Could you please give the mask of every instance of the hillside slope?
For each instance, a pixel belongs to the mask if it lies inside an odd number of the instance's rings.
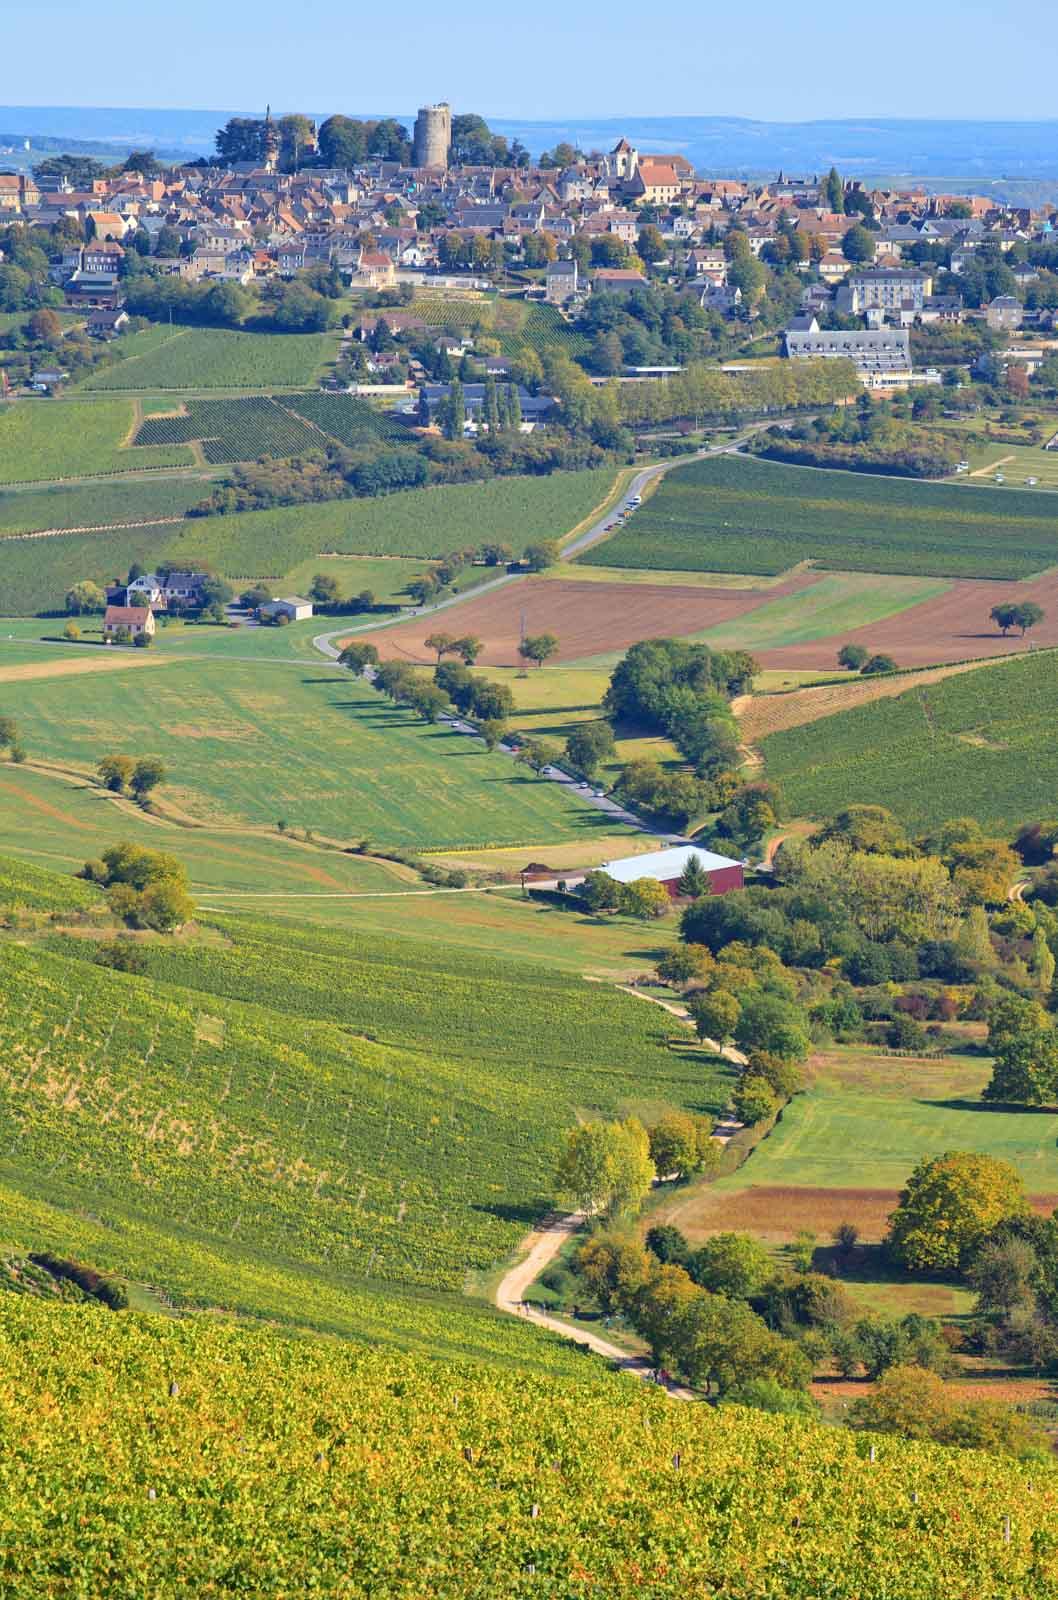
[[[847,1432],[750,1413],[675,1404],[659,1391],[585,1367],[580,1381],[537,1379],[279,1337],[198,1319],[179,1323],[87,1308],[57,1308],[13,1297],[0,1307],[0,1527],[4,1595],[14,1600],[51,1596],[320,1595],[393,1600],[497,1600],[523,1596],[751,1600],[832,1600],[1032,1597],[1053,1600],[1058,1529],[1053,1472],[969,1453],[876,1439],[873,1462],[867,1440]]]

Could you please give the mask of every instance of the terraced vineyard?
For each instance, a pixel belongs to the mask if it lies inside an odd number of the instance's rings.
[[[1058,709],[1058,653],[1049,652],[971,671],[765,738],[761,747],[769,775],[782,783],[792,812],[827,817],[850,803],[864,801],[888,806],[915,830],[939,824],[950,817],[954,808],[1004,832],[1030,818],[1051,816],[1058,777],[1058,757],[1052,732]]]
[[[288,456],[321,448],[320,436],[301,419],[269,397],[256,396],[229,400],[188,401],[182,414],[150,416],[141,423],[135,441],[139,445],[165,445],[201,441],[205,459],[213,465],[252,460],[262,455]]]
[[[672,1600],[723,1594],[726,1600],[863,1600],[868,1597],[1055,1600],[1058,1524],[1054,1470],[747,1412],[675,1404],[657,1391],[616,1376],[538,1377],[337,1347],[200,1320],[180,1323],[12,1298],[0,1309],[0,1358],[6,1378],[0,1460],[0,1526],[9,1599],[142,1593],[146,1574],[155,1600],[180,1600],[188,1594],[329,1594],[353,1600],[418,1600],[426,1591],[442,1600],[527,1600],[531,1596]],[[70,1549],[55,1529],[76,1527],[77,1590],[70,1584]]]
[[[649,569],[776,574],[806,559],[829,569],[948,577],[1017,578],[1036,573],[1058,561],[1058,526],[1049,500],[1027,491],[976,489],[970,496],[964,485],[944,485],[767,463],[741,457],[719,457],[683,465],[666,474],[657,490],[614,536],[579,558],[588,564]]]

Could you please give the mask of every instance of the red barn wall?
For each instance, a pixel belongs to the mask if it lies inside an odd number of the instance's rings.
[[[710,894],[724,894],[744,887],[744,871],[741,863],[707,872],[710,884]],[[661,880],[669,895],[675,899],[678,895],[678,877],[667,880]]]

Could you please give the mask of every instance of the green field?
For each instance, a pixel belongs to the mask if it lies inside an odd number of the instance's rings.
[[[4,484],[128,472],[154,467],[194,465],[193,455],[186,446],[128,447],[135,419],[131,402],[124,400],[81,401],[33,399],[0,406],[0,483]]]
[[[10,1297],[0,1313],[0,1355],[5,1375],[0,1521],[9,1600],[72,1595],[70,1546],[55,1529],[75,1527],[77,1584],[85,1596],[151,1594],[153,1600],[227,1594],[342,1596],[342,1600],[527,1600],[531,1597],[681,1600],[722,1593],[726,1600],[819,1600],[956,1600],[1054,1600],[1054,1472],[1048,1465],[874,1437],[750,1411],[679,1405],[651,1386],[601,1374],[571,1355],[551,1374],[449,1367],[385,1350],[351,1350],[198,1319],[181,1323],[86,1307],[57,1307]],[[541,1359],[551,1350],[509,1317],[511,1349]]]
[[[574,358],[587,352],[591,342],[568,325],[557,308],[549,304],[491,297],[474,300],[451,300],[425,296],[415,300],[410,308],[412,314],[434,327],[473,331],[498,339],[503,353],[514,357],[527,347],[541,354],[559,349]]]
[[[718,648],[739,648],[754,652],[828,637],[879,622],[945,592],[950,585],[940,580],[864,573],[840,573],[823,576],[806,590],[765,602],[754,611],[695,636]]]
[[[368,499],[352,499],[190,520],[172,527],[129,529],[104,534],[74,535],[20,542],[5,549],[0,564],[0,613],[15,616],[60,609],[71,583],[86,578],[101,584],[124,572],[135,560],[150,569],[164,561],[183,568],[204,564],[239,583],[258,578],[276,583],[298,570],[322,553],[404,557],[424,559],[490,540],[506,542],[518,553],[538,539],[562,537],[604,500],[615,476],[606,468],[540,477],[509,477],[482,483],[434,486]],[[194,504],[209,492],[208,483],[179,480]]]
[[[203,328],[179,329],[170,336],[90,376],[84,389],[111,391],[299,388],[313,383],[338,353],[337,334],[274,334]]]
[[[782,784],[792,814],[829,816],[850,803],[867,802],[888,806],[913,828],[934,827],[955,814],[973,816],[1005,833],[1024,821],[1052,815],[1058,779],[1058,749],[1053,736],[1058,707],[1058,655],[1048,651],[958,675],[773,735],[763,741],[762,750],[768,775]]]
[[[161,476],[125,481],[119,479],[43,489],[0,492],[0,538],[40,530],[71,528],[93,528],[182,517],[188,508],[208,496],[213,486],[207,478],[187,476]],[[0,590],[11,553],[7,551],[0,566]]]
[[[150,729],[149,748],[163,752],[171,774],[166,795],[200,822],[273,826],[279,818],[341,840],[361,839],[416,848],[535,844],[586,837],[607,827],[602,814],[570,798],[560,786],[530,776],[504,755],[494,754],[441,726],[431,727],[339,668],[274,667],[266,677],[252,661],[173,659],[162,668],[23,680],[6,686],[4,708],[16,717],[30,755],[92,770],[100,756],[114,749],[143,749],[146,735],[129,731]]]
[[[870,1056],[860,1046],[835,1054],[835,1066],[813,1079],[807,1093],[796,1096],[784,1110],[779,1124],[736,1175],[719,1181],[719,1190],[731,1193],[752,1184],[811,1188],[900,1190],[912,1168],[922,1159],[947,1150],[977,1151],[1006,1159],[1017,1167],[1030,1194],[1058,1195],[1058,1116],[1033,1109],[1015,1111],[982,1105],[979,1096],[990,1075],[987,1065],[973,1062],[911,1060]]]
[[[807,559],[829,569],[951,577],[1018,578],[1040,571],[1058,561],[1058,516],[1050,500],[1031,490],[979,489],[969,499],[964,485],[937,484],[768,463],[747,458],[719,457],[672,469],[642,507],[611,537],[579,558],[586,564],[651,569],[779,573]]]

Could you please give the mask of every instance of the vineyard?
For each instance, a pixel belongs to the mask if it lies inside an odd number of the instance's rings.
[[[1005,832],[1024,820],[1051,815],[1058,771],[1053,729],[1058,709],[1058,655],[1049,652],[954,676],[766,738],[762,749],[769,776],[781,782],[793,813],[826,816],[851,803],[862,801],[888,806],[915,830],[938,825],[951,816],[953,807]]]
[[[127,400],[77,401],[33,399],[0,406],[0,484],[50,480],[135,471],[150,467],[194,465],[191,452],[183,444],[131,450],[126,444],[133,427],[133,405]]]
[[[158,477],[131,482],[105,481],[35,490],[0,492],[0,538],[40,530],[71,528],[96,528],[168,518],[178,518],[208,493],[211,485],[201,478]],[[4,569],[12,551],[4,553]]]
[[[506,542],[518,553],[535,540],[563,536],[604,500],[614,481],[614,471],[606,468],[536,477],[508,477],[481,483],[442,485],[376,497],[317,503],[183,522],[173,526],[12,542],[5,547],[0,568],[0,614],[16,616],[60,608],[72,581],[87,578],[102,584],[137,560],[148,570],[166,560],[178,568],[204,565],[240,581],[257,577],[275,582],[322,552],[427,558],[491,539]],[[209,483],[185,479],[170,486],[193,504],[208,494]],[[142,485],[145,493],[161,489],[153,480]],[[70,491],[71,499],[84,491],[79,485]],[[21,500],[11,496],[12,515]],[[43,496],[24,497],[45,504]],[[0,499],[0,520],[7,508]],[[313,434],[313,449],[322,442]]]
[[[0,1313],[0,1353],[5,1379],[0,1458],[0,1514],[5,1594],[14,1600],[53,1596],[332,1595],[352,1600],[482,1600],[606,1596],[608,1600],[780,1600],[1016,1600],[1052,1600],[1058,1595],[1056,1489],[1054,1470],[743,1411],[680,1405],[628,1379],[591,1373],[549,1378],[299,1340],[201,1319],[177,1322],[9,1296]],[[60,1529],[76,1529],[76,1554]]]
[[[333,362],[338,350],[338,335],[252,332],[190,327],[163,341],[93,374],[84,385],[86,390],[127,391],[300,388],[315,382],[329,362]]]
[[[634,568],[775,574],[807,559],[830,569],[948,577],[1019,578],[1039,571],[1058,560],[1058,533],[1046,502],[1026,491],[980,489],[969,495],[964,487],[765,463],[746,458],[720,457],[684,465],[666,474],[656,492],[614,536],[579,558],[590,564]]]
[[[351,449],[378,440],[408,440],[408,433],[393,416],[354,396],[317,392],[285,398],[283,402],[286,409],[304,419],[315,428]]]
[[[142,445],[165,445],[200,441],[207,461],[214,465],[255,459],[263,454],[281,458],[321,448],[320,436],[302,420],[269,397],[256,396],[229,400],[187,401],[182,414],[153,416],[142,422],[136,436],[136,443]]]

